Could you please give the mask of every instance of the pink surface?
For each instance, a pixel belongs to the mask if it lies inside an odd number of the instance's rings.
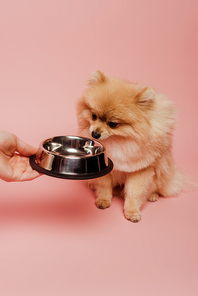
[[[76,134],[75,102],[80,95],[91,72],[98,69],[115,76],[148,85],[167,95],[175,102],[179,117],[174,140],[174,153],[177,164],[198,180],[198,139],[197,135],[198,117],[197,83],[198,79],[197,1],[190,0],[156,1],[105,0],[97,1],[86,0],[82,1],[51,1],[43,0],[37,1],[10,0],[1,5],[0,16],[0,129],[12,132],[31,145],[38,146],[42,140],[55,135]],[[148,203],[142,209],[142,221],[137,224],[130,223],[123,217],[123,202],[119,197],[115,197],[110,208],[103,211],[95,208],[93,195],[82,182],[62,180],[44,176],[33,181],[24,183],[7,183],[0,180],[0,294],[6,296],[25,295],[70,295],[93,296],[108,295],[165,296],[169,295],[192,296],[198,295],[198,238],[197,191],[171,199],[161,199],[154,204]]]

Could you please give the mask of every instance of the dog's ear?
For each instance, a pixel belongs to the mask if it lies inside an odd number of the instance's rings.
[[[100,71],[99,70],[94,72],[93,72],[90,77],[88,83],[89,84],[91,85],[94,84],[105,82],[106,78],[104,74]]]
[[[142,91],[137,94],[135,98],[136,102],[140,107],[148,109],[152,108],[153,105],[155,101],[155,93],[153,89],[148,87],[147,87],[142,90]]]

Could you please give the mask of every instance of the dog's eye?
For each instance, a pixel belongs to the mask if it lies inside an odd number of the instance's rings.
[[[92,119],[95,120],[97,119],[97,116],[94,112],[92,115]]]
[[[119,125],[118,124],[117,122],[112,122],[114,121],[110,122],[112,121],[108,122],[108,126],[111,128],[115,128]]]

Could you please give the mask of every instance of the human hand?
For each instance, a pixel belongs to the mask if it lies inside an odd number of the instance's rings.
[[[34,170],[32,168],[29,163],[29,157],[34,154],[38,153],[38,148],[35,148],[27,144],[22,141],[15,135],[11,133],[3,131],[0,131],[0,179],[8,182],[15,181],[27,181],[32,180],[40,176],[41,174]]]

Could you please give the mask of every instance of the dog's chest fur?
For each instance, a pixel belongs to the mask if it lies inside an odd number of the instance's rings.
[[[149,153],[148,149],[141,149],[141,148],[136,142],[131,139],[125,139],[125,138],[117,140],[117,139],[110,138],[108,139],[103,141],[103,143],[106,149],[107,156],[113,161],[114,165],[114,169],[115,171],[119,171],[127,173],[131,172],[135,172],[147,167],[152,163],[153,163],[155,159],[155,155],[153,153]]]

